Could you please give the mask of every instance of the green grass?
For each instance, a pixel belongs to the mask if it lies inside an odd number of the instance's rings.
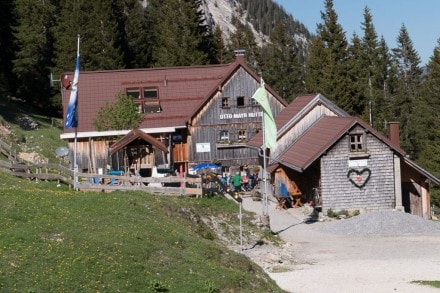
[[[411,282],[417,284],[421,285],[430,286],[436,288],[440,288],[440,281],[425,281],[420,280],[416,281]]]
[[[57,188],[54,183],[20,180],[0,173],[0,233],[0,291],[5,292],[212,292],[283,292],[260,268],[245,257],[226,248],[216,240],[216,234],[199,219],[210,216],[221,219],[238,229],[234,222],[238,222],[236,204],[222,198],[202,199],[182,198],[152,195],[140,192],[86,193],[69,190],[65,187]],[[249,223],[252,216],[247,215],[244,222]],[[232,227],[230,233],[238,233]]]

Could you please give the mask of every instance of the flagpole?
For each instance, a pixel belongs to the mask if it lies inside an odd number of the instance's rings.
[[[77,192],[78,191],[77,184],[77,175],[78,171],[77,160],[77,125],[75,126],[74,145],[74,161],[73,165],[74,171],[74,188]],[[77,42],[77,58],[79,58],[80,54],[80,36],[78,33]]]
[[[268,203],[267,184],[267,169],[266,154],[266,150],[265,131],[265,126],[264,119],[262,120],[263,138],[263,171],[264,191],[263,196],[264,204],[263,216],[268,216]]]
[[[263,214],[267,219],[268,217],[268,204],[267,183],[267,168],[266,153],[267,145],[266,147],[265,128],[264,113],[263,111],[262,120],[262,126],[263,134],[262,132],[263,138],[263,179],[264,183],[263,200],[264,209],[263,210]],[[260,80],[260,84],[264,86],[264,82],[262,76]]]

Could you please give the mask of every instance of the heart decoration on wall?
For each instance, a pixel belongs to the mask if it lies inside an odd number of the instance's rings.
[[[367,168],[365,168],[360,171],[354,169],[350,169],[347,174],[347,176],[352,184],[358,188],[361,189],[366,185],[370,178],[371,174],[371,170]]]

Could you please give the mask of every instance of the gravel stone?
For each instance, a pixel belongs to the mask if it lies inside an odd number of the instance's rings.
[[[319,228],[320,231],[333,234],[340,235],[371,236],[375,235],[380,236],[422,235],[440,235],[440,222],[426,220],[418,216],[394,210],[388,211],[374,211],[362,214],[351,218],[331,221],[323,223]]]

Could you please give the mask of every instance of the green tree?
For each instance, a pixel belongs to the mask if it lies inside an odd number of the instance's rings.
[[[348,50],[347,67],[347,74],[350,82],[350,86],[347,90],[347,94],[351,97],[351,101],[347,106],[346,110],[353,115],[360,116],[364,121],[369,121],[368,108],[368,99],[366,93],[366,89],[368,85],[368,68],[361,39],[354,33]]]
[[[113,13],[114,12],[113,1],[95,1],[79,0],[75,1],[61,0],[60,3],[61,9],[57,24],[54,30],[55,40],[55,67],[58,74],[67,70],[73,70],[75,62],[77,46],[77,36],[81,35],[80,55],[81,53],[81,70],[109,70],[123,68],[123,56],[120,49],[121,37],[117,29],[118,25]]]
[[[293,100],[299,94],[304,93],[303,78],[303,67],[298,63],[297,50],[295,46],[294,41],[287,33],[286,26],[284,22],[279,22],[275,27],[271,37],[271,42],[262,49],[262,57],[261,66],[264,80],[282,96],[289,101]]]
[[[203,14],[199,10],[200,4],[200,0],[152,0],[147,9],[149,9],[148,16],[154,24],[154,30],[153,32],[155,41],[152,50],[153,62],[154,66],[162,67],[171,66],[184,66],[202,64],[207,64],[209,61],[208,55],[205,50],[206,41],[205,38],[209,36],[209,31],[204,22]]]
[[[229,44],[228,43],[229,52],[233,52],[236,50],[244,50],[246,58],[246,64],[250,67],[257,72],[261,71],[261,49],[257,44],[253,32],[249,26],[241,24],[240,21],[236,21],[236,33],[231,33],[230,38],[231,40]]]
[[[139,113],[138,108],[131,97],[129,97],[125,94],[119,93],[115,102],[111,103],[107,103],[104,107],[100,109],[95,120],[94,121],[94,125],[98,131],[117,130],[130,130],[136,128],[138,124],[142,121],[143,116]]]
[[[151,43],[150,39],[151,35],[149,23],[146,17],[146,11],[139,0],[119,0],[114,3],[112,12],[117,22],[117,30],[124,33],[121,34],[121,49],[123,53],[125,67],[130,68],[143,68],[148,67],[151,63]]]
[[[393,49],[393,60],[396,66],[397,72],[398,82],[396,94],[393,98],[393,113],[395,118],[400,122],[401,144],[404,149],[415,159],[420,151],[420,136],[423,131],[421,128],[423,113],[419,111],[422,109],[420,94],[420,88],[422,71],[420,67],[420,58],[413,45],[405,25],[402,25],[397,40],[397,47]]]
[[[307,75],[305,81],[306,90],[309,92],[320,92],[325,96],[332,100],[342,108],[353,114],[351,97],[349,96],[351,83],[347,73],[348,45],[342,26],[338,22],[338,17],[336,12],[333,7],[333,0],[325,0],[325,12],[321,12],[322,23],[318,24],[317,29],[317,36],[312,43],[310,54],[310,58],[307,65]]]
[[[13,19],[13,12],[12,1],[0,1],[0,95],[8,95],[13,87],[12,68],[12,62],[14,51],[13,40],[13,36],[10,28],[14,26]]]
[[[424,121],[423,122],[424,136],[423,147],[418,160],[425,167],[438,177],[440,177],[440,39],[439,39],[432,55],[427,65],[427,73],[422,88],[422,96],[425,102],[423,112]]]
[[[53,16],[55,12],[55,6],[49,1],[23,0],[15,0],[15,14],[17,25],[13,29],[15,40],[14,48],[16,48],[15,57],[13,61],[13,72],[17,78],[16,93],[17,96],[41,108],[49,106],[50,86],[49,80],[52,54],[52,46],[53,40],[50,31],[53,24]]]

